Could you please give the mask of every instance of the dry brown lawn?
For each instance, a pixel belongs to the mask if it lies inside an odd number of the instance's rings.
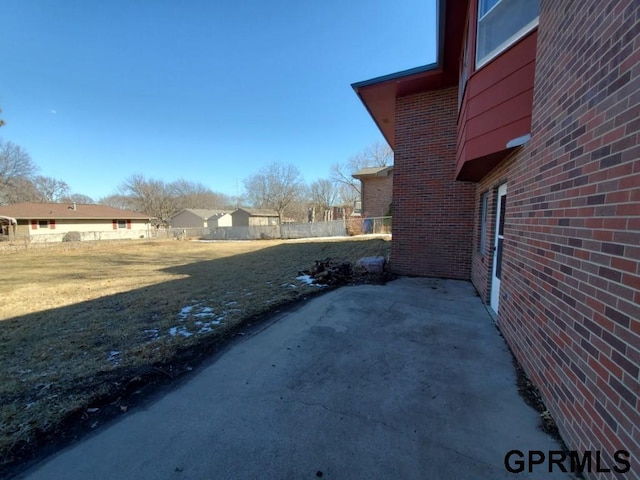
[[[336,240],[300,241],[188,242],[169,241],[62,244],[58,246],[0,251],[0,358],[3,367],[0,371],[0,468],[31,456],[35,448],[65,435],[75,422],[97,426],[97,413],[108,408],[124,412],[129,408],[128,395],[155,374],[169,378],[179,374],[178,363],[208,355],[219,342],[268,311],[323,290],[296,279],[299,271],[310,268],[315,260],[330,258],[354,262],[363,256],[388,254],[390,242],[380,239],[353,238]]]

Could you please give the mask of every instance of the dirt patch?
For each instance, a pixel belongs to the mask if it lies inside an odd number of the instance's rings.
[[[537,411],[540,415],[540,428],[549,435],[560,442],[563,442],[558,429],[557,425],[546,407],[538,390],[529,379],[519,362],[513,356],[513,361],[517,376],[517,385],[519,393],[526,403]]]

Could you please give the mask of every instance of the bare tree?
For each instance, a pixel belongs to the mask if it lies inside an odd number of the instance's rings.
[[[330,219],[326,212],[332,212],[332,207],[336,206],[340,195],[339,187],[336,183],[329,179],[320,179],[313,182],[310,186],[310,198],[312,206],[312,221],[315,221],[318,215],[321,215],[324,220]]]
[[[364,168],[373,167],[383,167],[393,165],[393,152],[390,147],[386,144],[375,142],[343,163],[337,163],[331,166],[331,180],[346,187],[342,189],[341,196],[344,203],[348,203],[360,198],[360,182],[352,177],[352,174]]]
[[[59,199],[60,202],[70,203],[85,204],[94,204],[95,202],[93,198],[89,196],[82,194],[66,194]]]
[[[263,169],[258,173],[244,180],[246,192],[246,197],[251,204],[257,208],[268,208],[274,210],[278,213],[280,224],[286,212],[293,210],[294,204],[298,203],[304,198],[305,188],[304,182],[298,169],[292,165],[286,165],[276,162]]]
[[[24,181],[29,179],[35,174],[38,169],[28,153],[21,147],[11,142],[6,142],[0,139],[0,202],[9,203],[9,197],[15,198],[22,196],[17,190],[20,185],[24,186]],[[30,200],[20,200],[24,202]]]
[[[12,179],[7,187],[0,192],[0,203],[12,204],[26,202],[40,202],[40,194],[32,180],[25,177],[18,177]]]
[[[4,120],[0,119],[0,127],[4,126],[5,124]],[[0,108],[0,114],[2,110]]]
[[[170,218],[177,210],[177,202],[175,196],[172,195],[170,187],[161,180],[147,179],[141,174],[134,174],[129,177],[120,185],[119,189],[121,196],[130,198],[130,209],[147,214],[157,219],[162,225],[168,225]]]
[[[131,209],[135,208],[134,203],[134,199],[128,196],[117,194],[113,194],[105,197],[100,198],[98,201],[99,204],[121,209]]]
[[[176,198],[177,208],[197,208],[218,210],[223,208],[230,203],[230,199],[226,195],[215,192],[201,183],[180,179],[168,185],[171,193]]]
[[[51,177],[37,176],[32,180],[39,194],[39,202],[56,202],[69,192],[69,187],[67,183],[63,181]]]

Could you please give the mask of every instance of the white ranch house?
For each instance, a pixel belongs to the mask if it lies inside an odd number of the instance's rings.
[[[0,239],[24,238],[33,243],[42,242],[61,242],[69,232],[78,232],[75,236],[82,240],[104,240],[150,238],[154,228],[151,223],[152,218],[145,214],[101,205],[69,203],[20,203],[9,205],[0,206],[0,216],[14,219],[16,223],[4,222],[0,231]]]

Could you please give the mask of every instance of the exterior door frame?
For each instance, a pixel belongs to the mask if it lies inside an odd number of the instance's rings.
[[[500,289],[503,254],[505,213],[507,189],[507,184],[505,183],[498,187],[496,199],[496,212],[494,242],[491,281],[491,294],[490,305],[493,311],[498,314],[500,295]]]

